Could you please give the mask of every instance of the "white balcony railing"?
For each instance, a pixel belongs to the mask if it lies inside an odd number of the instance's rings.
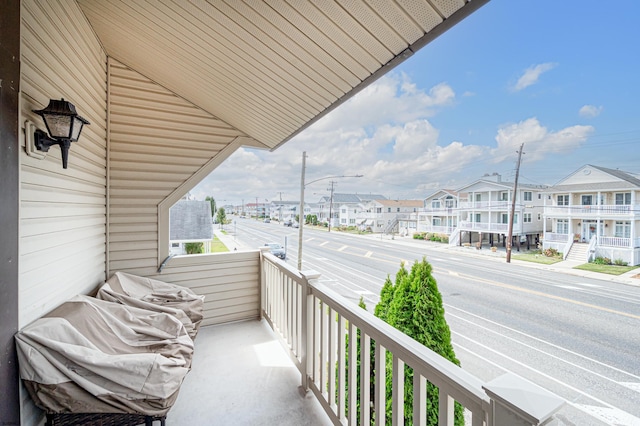
[[[471,209],[484,210],[488,209],[507,210],[511,207],[511,201],[475,201],[473,202],[462,202],[459,204],[460,208],[466,210]]]
[[[628,205],[578,205],[576,206],[545,206],[544,209],[545,215],[557,217],[569,216],[592,217],[600,216],[617,217],[633,217],[640,208],[640,206]]]
[[[597,242],[598,246],[608,247],[623,248],[631,248],[632,239],[630,238],[615,237],[599,236]]]
[[[318,274],[300,273],[270,254],[263,254],[262,259],[262,314],[289,350],[291,357],[301,373],[303,387],[312,391],[334,424],[356,425],[358,416],[356,407],[360,407],[360,424],[369,426],[373,409],[377,426],[385,424],[386,391],[385,368],[372,369],[374,365],[384,365],[388,356],[392,359],[392,418],[386,421],[395,425],[404,424],[404,365],[413,368],[413,423],[419,425],[426,425],[426,397],[427,381],[439,387],[439,425],[453,425],[454,402],[462,404],[471,414],[471,425],[476,426],[513,426],[541,424],[565,403],[560,398],[514,375],[506,375],[484,385],[479,379],[435,353],[411,338],[317,282]],[[352,343],[358,340],[362,348],[374,347],[373,356],[370,350],[361,350],[359,367],[357,361],[357,345]],[[555,401],[550,409],[540,409],[547,401]],[[358,370],[365,373],[360,375],[360,394],[357,385]],[[544,398],[544,404],[536,404],[532,398]],[[372,380],[375,388],[371,393]]]
[[[508,232],[508,224],[501,223],[483,222],[478,222],[460,221],[458,227],[460,229],[466,231],[471,231],[494,232]]]
[[[551,242],[565,242],[569,241],[569,234],[564,234],[548,232],[544,233],[544,241]]]

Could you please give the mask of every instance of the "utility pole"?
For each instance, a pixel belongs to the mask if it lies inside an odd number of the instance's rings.
[[[510,215],[508,231],[508,238],[506,248],[506,262],[510,264],[512,248],[513,224],[514,220],[516,199],[519,173],[524,144],[523,142],[518,152],[519,153],[516,169],[515,179],[513,192],[512,197],[511,213]]]
[[[281,222],[282,220],[282,196],[283,192],[277,192],[279,195],[279,202],[280,200],[279,209],[279,214],[278,221]]]
[[[330,200],[329,215],[328,232],[332,231],[331,230],[332,214],[332,207],[334,188],[334,184],[338,183],[335,181],[330,181],[331,186],[330,189]]]

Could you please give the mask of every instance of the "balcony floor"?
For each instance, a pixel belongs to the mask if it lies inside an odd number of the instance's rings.
[[[245,321],[223,325],[201,328],[195,342],[195,352],[191,371],[185,379],[176,402],[167,417],[167,426],[211,425],[331,425],[330,420],[311,392],[304,394],[301,390],[300,374],[265,321]]]

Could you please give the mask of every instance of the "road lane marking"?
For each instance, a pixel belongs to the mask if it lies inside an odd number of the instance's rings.
[[[329,241],[326,241],[320,244],[318,245],[322,247],[329,243]]]
[[[502,288],[508,289],[538,296],[550,299],[557,300],[577,305],[623,316],[629,317],[635,319],[640,319],[640,315],[636,315],[608,308],[595,305],[588,303],[550,294],[535,290],[522,288],[514,285],[499,282],[492,280],[484,279],[464,274],[460,274],[459,276],[475,281]]]
[[[339,252],[345,251],[344,250],[349,247],[346,245],[344,245],[337,250]]]
[[[628,388],[635,391],[640,393],[640,383],[632,382],[619,382],[619,384]]]
[[[567,285],[555,285],[555,287],[563,288],[565,289],[580,290],[580,288],[578,287]]]
[[[372,251],[369,251],[363,256],[369,258],[371,257],[373,253]]]
[[[627,425],[640,425],[640,419],[606,402],[552,376],[534,368],[526,364],[497,351],[481,343],[467,337],[461,336],[481,347],[526,369],[530,370],[534,373],[565,387],[572,391],[584,396],[605,407],[613,414],[622,418],[627,418],[633,420],[633,422],[620,424]],[[503,363],[495,362],[478,354],[477,351],[470,349],[459,344],[452,343],[461,349],[473,355],[479,359],[502,370],[522,377],[522,375],[506,368]],[[592,412],[586,411],[583,407],[587,408],[592,406],[576,404],[564,398],[568,404],[593,416]],[[453,332],[452,330],[452,334],[459,334]]]
[[[603,288],[604,286],[594,284],[586,283],[577,283],[575,284],[588,287],[597,288]]]
[[[598,419],[610,425],[623,425],[636,426],[640,425],[640,418],[634,416],[628,413],[616,408],[603,407],[580,404],[572,404],[577,408]]]
[[[447,309],[454,309],[464,313],[470,316],[489,323],[525,337],[555,348],[604,367],[618,372],[630,377],[636,378],[640,380],[640,376],[634,374],[592,358],[547,341],[508,326],[501,324],[497,322],[445,303],[442,305]],[[468,322],[472,324],[490,331],[494,333],[501,334],[486,327],[479,326],[477,322],[466,320],[461,317],[457,317],[449,311],[446,314]]]

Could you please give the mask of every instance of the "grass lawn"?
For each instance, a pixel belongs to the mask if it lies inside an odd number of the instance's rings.
[[[511,255],[513,259],[526,261],[543,264],[553,264],[562,261],[562,257],[548,257],[540,253],[534,253],[518,254]]]
[[[229,250],[217,237],[213,237],[215,238],[211,241],[211,253],[228,252]]]
[[[638,268],[638,266],[629,266],[607,265],[603,265],[591,263],[588,263],[576,266],[573,269],[577,269],[589,271],[614,275],[620,275],[632,270]]]

